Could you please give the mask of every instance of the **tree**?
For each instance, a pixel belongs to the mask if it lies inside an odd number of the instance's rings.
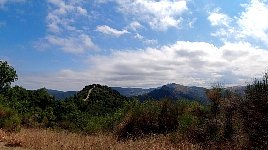
[[[5,88],[10,86],[12,82],[16,81],[18,79],[15,69],[11,66],[5,61],[0,60],[0,91],[1,91]]]

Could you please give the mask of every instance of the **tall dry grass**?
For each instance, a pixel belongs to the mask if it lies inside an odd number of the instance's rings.
[[[136,140],[118,141],[116,139],[113,135],[109,134],[83,135],[74,133],[64,132],[65,131],[58,132],[49,130],[41,129],[23,129],[19,132],[15,133],[7,133],[0,130],[0,140],[3,141],[11,146],[13,145],[22,147],[26,149],[51,150],[83,150],[81,149],[89,150],[93,149],[102,150],[112,149],[119,150],[131,149],[132,150],[147,150],[151,149],[158,150],[167,150],[165,149],[171,150],[175,149],[190,150],[200,149],[198,145],[194,145],[186,142],[182,142],[175,144],[171,142],[170,137],[162,135],[153,135]]]

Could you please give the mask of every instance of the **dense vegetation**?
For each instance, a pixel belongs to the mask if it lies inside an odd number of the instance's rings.
[[[211,102],[208,104],[203,104],[196,101],[189,101],[181,99],[175,100],[167,98],[158,101],[148,100],[141,102],[134,98],[127,98],[121,95],[116,91],[106,86],[99,85],[95,84],[87,86],[72,97],[61,100],[57,100],[52,96],[48,94],[46,89],[30,90],[17,86],[11,88],[10,84],[17,79],[16,71],[5,62],[1,61],[0,66],[1,91],[0,92],[0,128],[10,131],[18,131],[21,127],[30,128],[34,128],[39,127],[44,128],[63,129],[75,132],[80,132],[88,134],[99,132],[109,132],[114,134],[118,140],[136,139],[151,134],[163,134],[169,136],[171,141],[175,143],[183,141],[188,141],[192,143],[199,143],[207,148],[220,146],[220,143],[227,143],[234,149],[238,148],[263,149],[268,147],[268,133],[267,129],[268,121],[268,75],[267,72],[261,80],[256,80],[251,84],[247,86],[245,97],[241,97],[218,85],[208,90],[207,95]]]

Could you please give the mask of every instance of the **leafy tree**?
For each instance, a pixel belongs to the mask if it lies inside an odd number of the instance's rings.
[[[7,87],[8,87],[12,84],[11,83],[18,79],[17,76],[15,69],[11,66],[5,61],[0,60],[0,91]]]

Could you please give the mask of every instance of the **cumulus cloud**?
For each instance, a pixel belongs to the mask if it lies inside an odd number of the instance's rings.
[[[119,9],[123,14],[128,15],[132,17],[141,22],[146,23],[153,29],[162,31],[166,30],[170,27],[178,27],[180,26],[183,19],[181,17],[184,12],[188,9],[186,0],[175,1],[171,0],[156,1],[152,0],[142,0],[144,1],[136,0],[126,0],[124,1],[120,0],[116,0],[119,6]]]
[[[217,9],[215,10],[209,14],[208,20],[209,20],[212,26],[222,26],[220,25],[226,26],[228,27],[231,21],[231,18],[227,15],[223,13],[219,12],[221,10]]]
[[[222,40],[227,41],[245,41],[253,43],[254,42],[260,42],[268,46],[268,22],[266,18],[265,20],[265,17],[268,12],[268,5],[266,1],[262,0],[251,0],[249,3],[241,5],[244,9],[238,16],[234,16],[230,17],[226,14],[220,12],[218,8],[216,11],[210,12],[208,18],[212,26],[216,26],[218,27],[215,32],[212,33],[213,36],[220,37]]]
[[[223,46],[217,47],[212,44],[203,42],[195,42],[179,41],[171,45],[167,45],[157,48],[147,48],[134,51],[132,50],[126,51],[114,51],[111,55],[105,56],[91,56],[88,61],[89,67],[82,70],[63,70],[54,75],[46,76],[37,80],[44,82],[40,85],[44,85],[55,86],[52,88],[64,88],[64,90],[70,90],[74,88],[78,90],[87,84],[97,83],[104,84],[111,86],[136,87],[156,87],[168,83],[174,82],[186,85],[209,86],[212,82],[217,81],[223,82],[227,85],[231,85],[244,84],[253,77],[265,70],[268,56],[268,51],[254,47],[248,43],[241,42],[239,43],[227,43]],[[30,82],[34,82],[32,78],[28,78],[32,81],[26,81],[28,77],[24,79],[25,83]],[[40,86],[39,82],[37,85]]]
[[[103,26],[97,26],[96,31],[98,31],[104,34],[105,34],[118,37],[128,33],[130,33],[126,30],[118,30],[110,27],[106,25],[101,25]]]
[[[267,5],[266,1],[260,0],[250,0],[252,1],[248,4],[244,4],[245,12],[243,12],[240,16],[237,21],[238,24],[241,29],[240,34],[241,37],[252,37],[260,40],[268,44],[268,21],[265,17],[268,13],[268,3]]]

